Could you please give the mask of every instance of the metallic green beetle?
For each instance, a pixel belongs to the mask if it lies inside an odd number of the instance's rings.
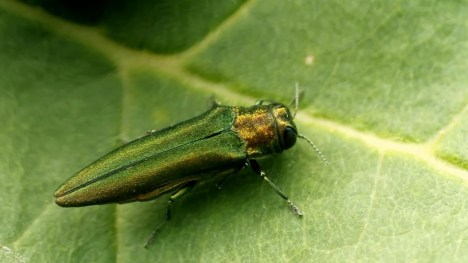
[[[297,137],[307,140],[326,162],[326,160],[311,141],[299,134],[293,120],[294,116],[286,105],[274,102],[264,105],[267,100],[261,100],[251,107],[238,107],[222,106],[214,101],[212,109],[197,117],[159,131],[153,131],[116,149],[84,168],[60,186],[55,192],[56,204],[65,207],[75,207],[111,203],[121,203],[150,200],[172,190],[177,189],[170,197],[167,212],[167,219],[153,231],[145,246],[149,244],[158,230],[171,216],[171,205],[173,201],[190,191],[198,181],[221,177],[221,184],[227,176],[249,166],[269,184],[289,205],[294,213],[301,217],[301,212],[266,176],[256,160],[281,152],[294,146]],[[298,95],[296,91],[296,111],[298,103]]]

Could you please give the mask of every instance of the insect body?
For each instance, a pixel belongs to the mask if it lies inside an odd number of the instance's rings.
[[[297,137],[304,138],[315,147],[310,141],[298,133],[289,108],[279,102],[263,105],[263,101],[258,101],[253,107],[236,107],[222,106],[215,103],[212,109],[197,117],[159,131],[155,131],[122,146],[102,157],[77,173],[58,188],[55,194],[57,205],[65,207],[75,207],[111,203],[121,203],[150,200],[175,189],[169,200],[167,215],[168,220],[171,215],[171,203],[191,190],[198,181],[216,178],[224,179],[227,175],[236,172],[250,165],[255,173],[261,176],[289,205],[298,216],[302,216],[300,211],[265,175],[256,160],[281,152],[294,146]],[[150,243],[159,226],[153,233],[146,244]]]

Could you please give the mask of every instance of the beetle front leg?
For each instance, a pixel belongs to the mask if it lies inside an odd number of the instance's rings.
[[[269,179],[261,169],[257,161],[253,160],[250,160],[250,164],[254,172],[256,173],[265,180],[274,191],[281,197],[285,200],[286,200],[288,204],[294,213],[300,217],[302,217],[303,216],[299,208],[293,204],[285,194],[274,184]]]
[[[166,216],[166,219],[158,226],[154,229],[150,236],[147,240],[144,246],[146,248],[152,243],[156,234],[165,223],[171,218],[172,210],[172,203],[189,192],[193,189],[196,183],[196,181],[189,181],[178,190],[171,195],[168,201]]]

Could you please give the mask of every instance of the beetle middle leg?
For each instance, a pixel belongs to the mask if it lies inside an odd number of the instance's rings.
[[[228,177],[234,173],[238,172],[240,170],[245,168],[249,166],[249,163],[246,161],[243,165],[238,168],[236,168],[224,171],[217,175],[224,175],[222,179],[216,184],[216,187],[221,190],[221,187],[224,183]]]
[[[215,95],[212,95],[209,99],[208,101],[209,105],[213,108],[220,106],[222,103],[213,96]]]
[[[146,242],[144,246],[146,248],[152,243],[156,234],[165,223],[171,218],[172,208],[172,203],[189,192],[193,189],[196,183],[196,181],[190,181],[185,184],[178,190],[171,195],[168,201],[166,216],[166,218],[160,225],[155,228]]]
[[[229,175],[227,175],[223,177],[216,185],[217,188],[221,190],[221,187],[224,183]]]
[[[269,179],[261,169],[257,161],[255,160],[250,160],[250,164],[254,172],[256,173],[265,180],[274,191],[281,197],[285,200],[286,200],[288,204],[294,213],[300,217],[302,217],[303,216],[299,208],[293,204],[285,194],[272,182]]]

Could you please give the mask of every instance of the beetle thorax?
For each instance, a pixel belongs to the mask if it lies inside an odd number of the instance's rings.
[[[231,129],[239,135],[246,143],[248,157],[254,159],[268,156],[275,153],[280,153],[282,150],[279,143],[275,120],[268,106],[257,105],[259,106],[247,107],[235,107],[234,110],[236,114],[236,119]]]

